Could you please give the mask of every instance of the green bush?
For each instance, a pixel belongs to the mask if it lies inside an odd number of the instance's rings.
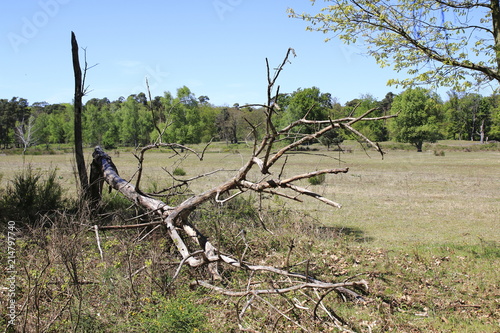
[[[173,172],[173,175],[178,176],[185,176],[186,174],[185,170],[180,167],[176,167]]]
[[[34,224],[40,216],[48,212],[56,210],[62,207],[64,203],[62,196],[63,192],[61,185],[56,181],[56,169],[48,171],[44,178],[41,172],[34,172],[30,164],[21,173],[17,174],[5,190],[5,194],[0,201],[0,206],[2,210],[0,213],[1,218],[7,220],[15,220],[22,221],[28,224]]]
[[[312,185],[318,185],[322,184],[325,180],[326,177],[325,174],[321,174],[308,178],[308,182]]]
[[[207,318],[205,314],[205,310],[202,306],[195,303],[189,298],[180,296],[179,298],[170,298],[158,300],[158,302],[153,302],[145,306],[143,310],[137,315],[138,322],[142,331],[153,333],[174,332],[178,333],[209,332],[207,325]]]

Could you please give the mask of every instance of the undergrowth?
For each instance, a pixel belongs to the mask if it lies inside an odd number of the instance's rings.
[[[0,221],[17,220],[22,222],[27,225],[33,225],[45,214],[49,214],[65,207],[68,203],[64,200],[62,187],[57,180],[56,169],[52,169],[45,174],[34,170],[31,165],[27,165],[24,169],[17,173],[5,189],[1,191],[4,194],[0,198]]]
[[[173,279],[181,258],[163,228],[146,227],[142,229],[102,231],[96,236],[92,225],[124,224],[128,204],[112,194],[105,196],[106,211],[115,210],[115,215],[86,215],[63,212],[41,215],[42,220],[28,229],[18,225],[16,247],[16,325],[7,327],[7,332],[236,332],[243,328],[265,332],[325,332],[337,330],[325,311],[318,309],[316,319],[312,314],[321,291],[312,290],[255,298],[240,320],[238,314],[250,300],[246,297],[230,298],[202,288],[192,281],[211,277],[205,269],[182,268],[179,275]],[[500,247],[498,243],[479,240],[474,244],[439,244],[392,250],[368,247],[358,242],[359,235],[354,231],[341,227],[325,227],[310,216],[287,208],[276,199],[270,204],[265,200],[260,203],[255,197],[237,197],[222,206],[215,202],[205,204],[192,214],[191,220],[204,234],[213,235],[212,243],[225,253],[231,253],[242,261],[273,266],[307,274],[326,281],[339,282],[361,277],[368,281],[370,290],[365,302],[345,302],[335,293],[327,294],[322,302],[328,311],[345,322],[345,327],[357,332],[498,332],[500,318],[498,305]],[[219,266],[222,281],[218,285],[235,290],[245,290],[251,283],[258,288],[274,288],[275,275],[263,273],[259,275],[242,270]],[[0,316],[0,326],[6,327],[10,318],[3,311]],[[3,290],[1,294],[2,310],[8,299]],[[4,282],[8,274],[2,269],[0,277]],[[8,235],[2,228],[2,240]]]

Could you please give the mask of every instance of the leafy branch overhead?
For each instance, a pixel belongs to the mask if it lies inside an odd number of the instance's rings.
[[[204,279],[199,278],[193,281],[194,285],[205,287],[229,296],[239,296],[251,295],[258,297],[263,294],[281,294],[304,289],[324,290],[327,294],[333,290],[349,299],[364,299],[362,295],[367,291],[367,283],[363,280],[336,283],[321,281],[310,275],[307,269],[304,274],[270,266],[252,264],[232,254],[227,254],[212,243],[211,236],[203,234],[196,226],[190,215],[203,204],[210,201],[223,204],[246,192],[254,192],[299,201],[305,196],[318,200],[327,205],[340,208],[339,204],[311,190],[297,185],[298,181],[326,174],[348,173],[348,168],[331,168],[314,171],[307,171],[284,178],[283,174],[287,167],[287,154],[303,144],[313,142],[330,131],[337,129],[349,130],[382,153],[380,147],[352,127],[355,123],[365,121],[380,121],[394,116],[369,117],[372,109],[360,116],[323,120],[307,119],[307,115],[279,129],[274,122],[278,106],[276,102],[279,91],[276,81],[283,68],[289,61],[289,56],[295,53],[289,49],[282,63],[272,72],[267,61],[268,87],[268,100],[263,109],[266,117],[266,124],[259,125],[267,130],[260,141],[254,136],[255,140],[252,152],[230,178],[201,193],[191,195],[180,203],[172,206],[156,198],[164,195],[146,194],[139,188],[143,170],[142,165],[148,151],[155,148],[164,147],[173,149],[176,155],[181,151],[195,154],[200,160],[204,157],[185,145],[163,143],[159,140],[141,149],[137,156],[139,163],[135,186],[119,176],[117,169],[110,157],[100,147],[96,147],[93,154],[92,171],[93,186],[100,188],[103,180],[131,201],[159,218],[147,224],[149,226],[163,226],[182,258],[177,271],[184,265],[195,267],[208,267],[209,275]],[[247,271],[273,274],[282,278],[273,281],[275,287],[271,289],[259,289],[257,285],[237,290],[229,289],[215,282],[221,279],[220,270],[227,266]],[[189,186],[189,180],[176,180],[172,174],[173,182],[180,186]],[[131,228],[135,225],[102,226],[101,229]],[[311,128],[304,134],[297,136],[297,128]],[[258,125],[248,121],[251,130],[255,131]],[[277,167],[277,161],[283,162]],[[145,224],[137,224],[142,228]],[[320,297],[316,304],[321,303]],[[240,318],[245,314],[241,311]],[[176,189],[176,184],[170,189]],[[343,322],[336,322],[339,326]]]
[[[397,72],[406,70],[410,77],[406,79],[391,79],[389,84],[409,87],[419,83],[431,84],[433,87],[446,86],[458,91],[493,81],[495,86],[500,82],[500,7],[498,1],[480,0],[474,1],[420,0],[374,1],[361,0],[326,0],[328,5],[315,14],[298,14],[292,9],[288,9],[291,17],[303,19],[311,24],[307,29],[333,35],[347,44],[364,43],[368,54],[374,57],[381,67],[392,66]]]

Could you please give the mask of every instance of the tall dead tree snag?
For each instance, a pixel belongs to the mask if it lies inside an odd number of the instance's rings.
[[[75,83],[74,102],[74,123],[75,157],[82,198],[93,206],[99,203],[100,195],[100,187],[102,187],[102,179],[98,178],[94,179],[92,177],[99,173],[96,171],[91,172],[91,177],[90,182],[87,174],[83,148],[82,121],[83,106],[82,99],[85,94],[85,79],[88,68],[85,56],[85,67],[83,73],[80,66],[79,55],[79,47],[74,32],[71,32],[72,62],[73,66]]]
[[[308,271],[300,273],[265,265],[256,265],[245,261],[233,255],[222,253],[194,224],[193,220],[188,218],[201,204],[211,201],[223,204],[244,193],[251,192],[279,197],[300,202],[302,197],[307,196],[332,207],[339,208],[339,204],[309,189],[297,185],[298,181],[321,175],[347,173],[348,168],[331,168],[283,177],[284,171],[287,167],[287,154],[302,144],[313,142],[326,133],[338,129],[349,130],[382,153],[381,148],[352,127],[357,121],[375,121],[392,117],[388,116],[372,118],[368,118],[370,111],[359,117],[350,117],[320,121],[304,117],[280,129],[275,126],[273,118],[279,110],[276,100],[279,93],[279,86],[274,90],[278,76],[294,53],[293,49],[289,49],[284,60],[273,73],[267,64],[268,84],[268,104],[252,105],[261,107],[266,117],[265,134],[259,142],[256,134],[252,152],[231,178],[201,193],[192,195],[176,206],[168,205],[153,194],[147,194],[139,189],[139,182],[134,185],[119,176],[117,169],[109,156],[100,147],[96,147],[93,154],[93,170],[97,171],[104,181],[131,201],[158,217],[154,221],[146,224],[100,227],[104,229],[141,227],[155,225],[164,227],[182,259],[179,266],[186,265],[193,267],[207,266],[211,276],[204,280],[198,279],[192,283],[229,296],[249,296],[246,306],[238,314],[240,320],[253,301],[262,295],[283,294],[300,290],[313,290],[327,294],[333,290],[346,298],[364,300],[362,294],[367,291],[367,282],[363,280],[336,283],[321,281],[310,275]],[[252,272],[252,276],[264,273],[273,274],[281,278],[273,280],[272,288],[259,288],[260,284],[251,283],[239,290],[230,290],[217,283],[220,269],[225,266]],[[137,180],[141,178],[144,153],[151,149],[162,147],[196,153],[188,147],[178,144],[158,143],[142,148],[138,157],[139,165]],[[175,184],[169,189],[174,189],[178,186],[189,186],[190,180],[179,181],[172,177]],[[321,303],[322,297],[318,297],[314,313],[319,309],[329,312]],[[299,128],[307,127],[311,128],[310,134],[297,134]],[[256,132],[258,125],[248,122],[251,130]],[[343,324],[330,314],[330,316],[337,326]],[[286,140],[287,144],[275,145]],[[203,154],[197,154],[198,158],[203,159]]]
[[[75,82],[74,105],[74,128],[75,150],[75,156],[79,179],[81,192],[85,198],[89,198],[89,183],[85,163],[83,149],[82,126],[82,111],[83,107],[82,102],[82,97],[84,96],[82,78],[82,72],[79,60],[79,49],[75,34],[72,31],[71,35],[72,59]]]

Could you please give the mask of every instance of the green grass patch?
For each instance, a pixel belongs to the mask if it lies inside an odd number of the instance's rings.
[[[173,175],[176,176],[184,176],[186,175],[186,171],[182,168],[180,167],[176,167],[173,172]]]

